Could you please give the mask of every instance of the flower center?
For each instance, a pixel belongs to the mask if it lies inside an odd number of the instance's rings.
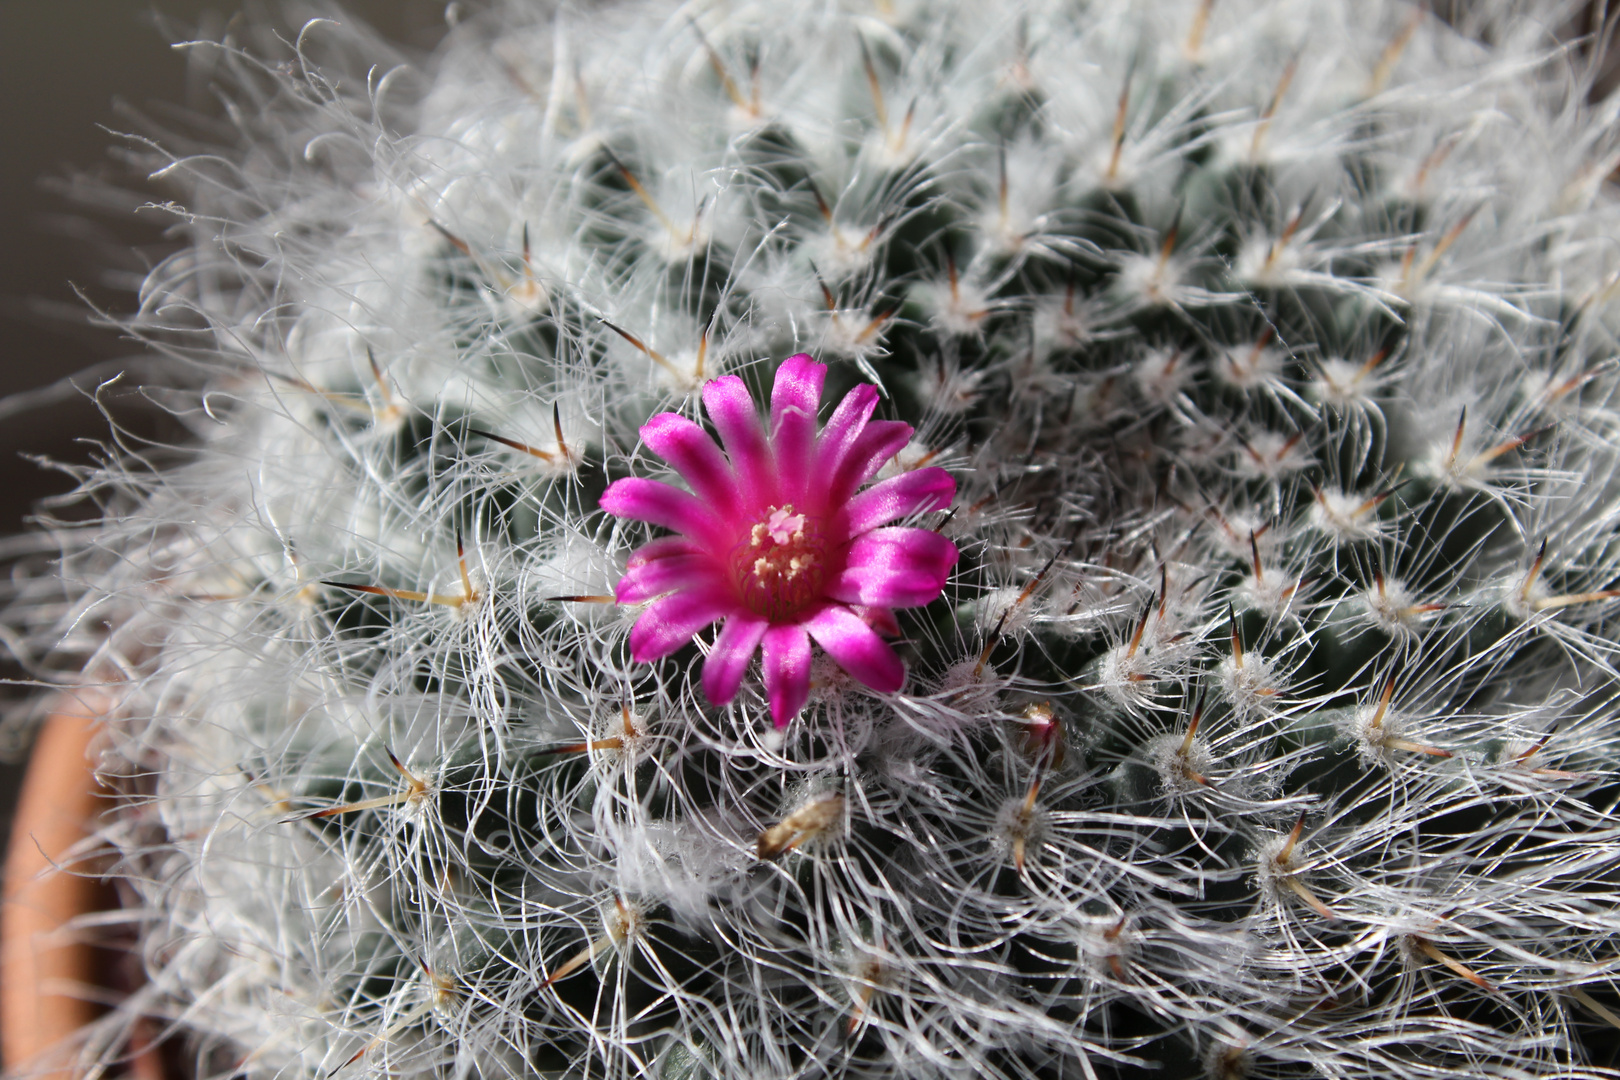
[[[787,621],[822,596],[826,563],[823,538],[815,522],[788,505],[772,508],[762,520],[753,525],[749,535],[733,551],[733,570],[742,602],[756,613],[773,621]]]

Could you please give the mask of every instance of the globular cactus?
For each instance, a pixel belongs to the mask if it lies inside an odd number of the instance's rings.
[[[849,2],[495,6],[456,27],[427,74],[385,65],[360,32],[313,20],[295,37],[192,45],[233,101],[234,145],[156,149],[188,247],[153,271],[129,330],[187,364],[193,380],[166,398],[197,439],[168,465],[132,447],[85,483],[109,508],[94,528],[63,528],[75,603],[63,649],[93,648],[84,678],[117,689],[104,768],[129,794],[105,835],[141,899],[148,986],[104,1023],[102,1047],[143,1012],[172,1020],[204,1076],[869,1077],[1613,1077],[1620,848],[1615,628],[1620,596],[1615,105],[1590,103],[1580,55],[1552,39],[1556,10],[1480,2],[1459,29],[1421,8],[1382,0]]]

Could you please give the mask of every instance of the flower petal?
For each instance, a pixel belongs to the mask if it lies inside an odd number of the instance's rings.
[[[892,611],[886,608],[855,605],[851,609],[878,634],[887,637],[898,637],[901,632],[901,627]]]
[[[699,425],[676,413],[661,413],[653,417],[639,429],[644,443],[677,470],[698,497],[719,513],[728,516],[736,513],[738,494],[736,480],[725,458],[708,434]]]
[[[652,540],[640,546],[628,557],[627,564],[632,569],[642,563],[680,555],[703,554],[706,548],[680,536],[667,536]]]
[[[810,481],[820,399],[827,371],[825,366],[815,362],[806,354],[798,354],[783,361],[776,374],[771,403],[771,437],[781,498],[788,503],[802,502]]]
[[[722,569],[708,553],[673,554],[657,558],[639,559],[645,549],[632,558],[625,573],[616,586],[615,597],[620,604],[637,604],[678,589],[726,590],[727,580]]]
[[[866,427],[876,407],[879,397],[876,387],[870,384],[861,384],[845,395],[822,430],[817,443],[815,471],[818,478],[824,482],[833,478]]]
[[[938,533],[918,528],[891,527],[874,530],[856,538],[849,546],[843,571],[827,586],[826,593],[830,598],[846,603],[889,608],[922,606],[933,601],[940,593],[959,556],[955,545]]]
[[[771,625],[765,632],[762,640],[764,677],[773,722],[778,729],[785,728],[802,709],[809,696],[811,657],[810,640],[804,627],[796,624]]]
[[[870,421],[845,455],[836,474],[829,474],[827,503],[834,506],[842,504],[864,483],[873,476],[908,443],[914,431],[911,425],[901,421]]]
[[[718,432],[731,463],[745,505],[756,513],[778,502],[775,468],[770,446],[760,421],[755,403],[742,379],[733,375],[708,381],[702,389],[705,411]]]
[[[943,468],[929,467],[903,473],[881,482],[859,493],[847,505],[847,527],[850,535],[858,535],[915,513],[943,508],[949,505],[955,495],[956,482]]]
[[[658,481],[637,477],[619,479],[609,485],[600,498],[599,505],[604,511],[617,517],[633,519],[668,528],[692,538],[717,543],[720,539],[718,523],[703,502],[693,495]]]
[[[680,591],[653,602],[639,617],[630,634],[631,657],[634,662],[649,662],[667,655],[688,642],[698,631],[736,610],[736,600],[724,589],[697,588]]]
[[[755,652],[769,625],[768,620],[751,612],[742,611],[728,616],[703,666],[702,683],[705,695],[715,705],[725,705],[734,698]]]
[[[835,604],[824,607],[803,624],[813,639],[851,676],[875,690],[886,693],[897,691],[904,682],[904,665],[891,647],[864,621],[847,607]]]

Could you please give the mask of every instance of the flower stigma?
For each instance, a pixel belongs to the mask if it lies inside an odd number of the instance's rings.
[[[772,507],[765,519],[753,525],[747,540],[738,545],[733,560],[740,599],[752,611],[774,621],[792,617],[822,596],[826,572],[825,541],[815,522],[788,505]]]

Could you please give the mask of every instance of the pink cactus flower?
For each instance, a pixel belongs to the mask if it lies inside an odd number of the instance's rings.
[[[629,636],[633,661],[649,663],[673,652],[710,624],[724,620],[701,672],[704,693],[717,706],[735,698],[756,650],[762,648],[764,682],[774,723],[782,729],[803,709],[809,695],[812,639],[851,676],[880,693],[898,691],[904,680],[903,663],[878,631],[898,632],[891,609],[926,605],[940,594],[959,553],[951,542],[932,530],[890,524],[913,514],[950,505],[956,482],[940,467],[917,468],[860,490],[908,441],[914,429],[904,422],[871,420],[879,396],[873,385],[861,385],[844,397],[818,436],[817,416],[827,369],[802,353],[783,361],[775,376],[768,435],[742,380],[734,375],[710,381],[701,389],[705,409],[724,446],[724,453],[697,423],[674,413],[658,414],[639,429],[643,442],[684,477],[690,492],[651,479],[627,478],[610,484],[599,503],[610,514],[672,529],[677,535],[653,540],[633,553],[615,594],[621,604],[649,603]]]

